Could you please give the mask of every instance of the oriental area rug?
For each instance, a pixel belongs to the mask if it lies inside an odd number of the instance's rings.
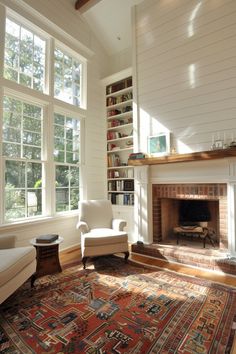
[[[222,354],[232,352],[236,321],[236,294],[235,289],[215,283],[155,268],[149,268],[129,261],[126,265],[122,258],[114,257],[102,257],[88,263],[88,269],[83,270],[81,264],[68,267],[58,274],[37,279],[35,283],[35,288],[31,289],[28,281],[1,305],[0,316],[0,353],[24,354],[33,353],[85,353],[89,354],[132,353],[181,353],[185,354],[202,353]]]

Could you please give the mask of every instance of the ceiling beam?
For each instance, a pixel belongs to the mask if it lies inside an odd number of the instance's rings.
[[[80,10],[80,12],[84,12],[91,8],[91,7],[95,5],[100,1],[102,0],[77,0],[75,3],[75,8],[76,10]]]

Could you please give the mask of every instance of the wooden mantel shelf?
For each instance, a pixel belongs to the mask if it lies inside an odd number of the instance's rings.
[[[209,160],[227,158],[232,157],[236,157],[236,147],[232,147],[227,149],[197,152],[182,154],[177,154],[159,157],[149,157],[144,159],[128,160],[128,165],[132,166],[155,165],[159,164],[178,163],[197,161]]]

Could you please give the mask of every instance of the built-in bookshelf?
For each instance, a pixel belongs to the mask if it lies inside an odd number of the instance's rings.
[[[132,166],[128,166],[128,160],[129,154],[133,152],[133,95],[132,76],[128,76],[113,82],[113,81],[106,85],[106,110],[107,132],[107,187],[108,197],[114,205],[134,205],[134,169]]]

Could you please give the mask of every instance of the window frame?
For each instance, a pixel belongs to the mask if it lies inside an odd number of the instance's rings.
[[[22,16],[9,9],[4,7],[5,11],[0,12],[0,19],[5,19],[1,21],[0,30],[4,39],[3,44],[0,48],[0,57],[2,60],[0,66],[0,99],[1,107],[3,107],[3,96],[12,96],[17,99],[26,101],[31,104],[39,105],[43,107],[42,138],[42,173],[43,177],[42,190],[42,215],[11,221],[6,221],[4,213],[5,207],[5,201],[1,197],[0,206],[0,227],[7,225],[12,225],[45,220],[49,218],[70,217],[78,213],[78,210],[74,210],[56,213],[56,200],[54,184],[55,184],[55,172],[53,154],[53,142],[54,138],[53,121],[54,113],[61,112],[66,115],[80,120],[80,132],[81,136],[80,143],[80,159],[79,164],[73,166],[79,167],[80,175],[80,200],[84,192],[82,187],[83,173],[82,162],[84,154],[84,138],[82,138],[84,134],[86,113],[87,85],[87,59],[73,49],[69,46],[64,44],[64,38],[59,39],[55,38],[55,34],[52,35],[50,31],[46,32],[39,27]],[[28,29],[46,40],[45,61],[45,88],[43,92],[22,85],[4,78],[5,35],[5,23],[6,17],[27,29]],[[70,53],[82,63],[81,82],[81,98],[80,107],[62,101],[54,98],[54,47],[59,47],[66,52]],[[3,109],[0,109],[0,191],[4,196],[5,179],[5,158],[2,154],[3,113]],[[43,29],[43,22],[41,24]]]

